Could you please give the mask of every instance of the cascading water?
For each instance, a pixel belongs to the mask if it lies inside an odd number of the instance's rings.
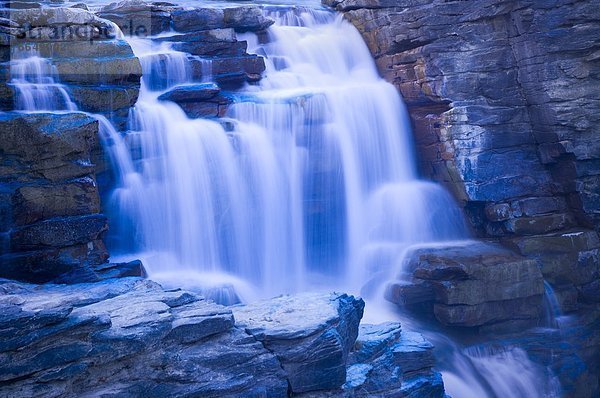
[[[267,70],[259,85],[245,88],[229,111],[231,129],[216,121],[188,118],[178,105],[158,99],[167,89],[192,83],[189,55],[171,50],[166,43],[154,44],[151,39],[128,39],[142,62],[144,76],[140,97],[130,117],[130,131],[124,139],[113,130],[104,142],[119,175],[109,206],[112,250],[142,258],[152,278],[173,285],[195,287],[215,299],[228,303],[261,295],[266,296],[312,288],[340,288],[358,293],[367,283],[375,286],[367,292],[381,292],[380,284],[394,275],[411,246],[467,238],[468,234],[460,213],[448,194],[437,185],[417,179],[407,114],[395,88],[381,79],[360,34],[345,20],[326,11],[269,11],[277,23],[269,29],[266,44],[250,33],[245,36],[251,50],[265,57]],[[522,351],[465,352],[446,338],[450,358],[445,373],[449,392],[455,396],[532,397],[543,376]],[[202,60],[204,66],[201,80],[208,81],[210,61]],[[378,311],[376,297],[366,309]],[[538,388],[537,396],[553,396]]]
[[[22,54],[22,57],[12,60],[10,67],[10,78],[9,85],[13,87],[16,93],[15,100],[15,110],[32,111],[58,111],[62,110],[71,111],[77,110],[77,106],[72,102],[65,87],[56,81],[56,71],[50,60],[40,57],[35,53],[29,54]]]
[[[302,283],[316,275],[329,289],[335,280],[338,287],[360,289],[365,277],[365,260],[374,256],[373,252],[401,248],[413,243],[466,237],[463,221],[448,195],[437,185],[417,180],[411,149],[409,123],[396,89],[381,79],[359,34],[351,25],[327,11],[307,13],[272,13],[279,22],[269,30],[269,43],[259,46],[256,36],[247,36],[251,50],[265,56],[267,70],[260,86],[249,87],[229,110],[229,116],[236,121],[234,131],[226,132],[218,122],[188,119],[178,105],[157,99],[166,89],[191,82],[187,55],[170,50],[163,44],[153,46],[149,40],[131,39],[131,44],[142,62],[145,77],[140,98],[131,117],[129,141],[136,141],[142,152],[132,175],[123,175],[113,197],[114,211],[120,221],[114,236],[135,236],[135,243],[122,245],[121,249],[153,253],[142,255],[153,277],[181,278],[181,271],[233,275],[258,287],[266,295],[302,290]]]

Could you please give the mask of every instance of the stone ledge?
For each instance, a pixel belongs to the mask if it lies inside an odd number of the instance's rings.
[[[179,290],[165,290],[152,281],[135,278],[120,278],[97,283],[69,285],[30,285],[0,279],[0,360],[0,379],[3,393],[42,397],[93,395],[158,396],[193,395],[205,397],[232,397],[253,396],[286,397],[304,391],[300,396],[338,397],[363,396],[365,391],[392,394],[398,392],[441,398],[445,395],[441,378],[432,369],[432,346],[418,333],[400,332],[400,324],[366,325],[358,329],[364,305],[363,300],[343,294],[308,293],[266,300],[245,306],[223,307],[192,293]]]

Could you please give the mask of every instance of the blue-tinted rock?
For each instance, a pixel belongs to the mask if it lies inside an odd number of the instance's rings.
[[[292,296],[283,296],[273,299],[233,308],[236,324],[244,329],[264,344],[267,349],[276,355],[287,375],[292,391],[296,393],[318,390],[339,388],[346,380],[346,360],[358,334],[358,325],[363,312],[364,302],[351,296],[336,294],[307,294]]]
[[[201,83],[199,84],[187,84],[178,86],[159,96],[158,99],[164,101],[170,101],[178,103],[191,102],[197,102],[207,100],[213,98],[221,91],[217,84],[211,83]]]

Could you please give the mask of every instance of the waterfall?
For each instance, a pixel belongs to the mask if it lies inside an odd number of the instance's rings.
[[[546,281],[544,281],[544,322],[543,326],[551,328],[559,328],[559,319],[562,315],[560,304],[552,286]]]
[[[140,98],[130,117],[129,142],[141,155],[131,161],[135,170],[122,172],[111,200],[113,249],[142,256],[151,276],[159,280],[197,281],[201,285],[222,279],[225,286],[244,280],[266,296],[302,290],[305,283],[330,288],[360,289],[374,251],[467,236],[463,220],[447,193],[440,186],[417,179],[408,116],[397,90],[380,78],[364,42],[354,27],[335,14],[323,11],[274,11],[270,14],[278,22],[269,30],[267,43],[261,45],[254,34],[245,34],[250,50],[265,57],[267,69],[259,86],[248,86],[228,111],[234,128],[228,132],[218,121],[189,119],[177,105],[157,98],[168,89],[193,82],[189,67],[192,57],[173,50],[165,43],[154,43],[148,39],[128,39],[141,61],[144,73]],[[203,79],[210,73],[210,62],[202,61]]]
[[[211,80],[211,62],[172,49],[167,43],[137,38],[127,38],[141,62],[144,74],[139,99],[129,117],[129,130],[124,138],[113,130],[104,135],[104,144],[119,176],[106,208],[111,224],[110,252],[142,259],[151,277],[169,286],[194,288],[211,298],[227,304],[258,297],[311,289],[342,289],[356,293],[372,282],[376,293],[387,277],[394,277],[403,256],[413,247],[469,238],[463,218],[449,194],[438,185],[418,179],[407,112],[395,88],[380,78],[367,47],[354,27],[333,13],[303,9],[265,11],[277,21],[268,31],[268,39],[259,41],[253,33],[243,35],[251,52],[264,56],[267,70],[259,84],[242,89],[224,120],[190,119],[177,104],[158,99],[170,89],[195,83],[190,70],[192,60],[202,62],[202,83]],[[469,351],[459,347],[446,337],[445,350],[450,359],[443,371],[450,392],[456,396],[525,397],[545,394],[542,390],[534,391],[548,377],[519,349]],[[367,309],[376,312],[382,308],[376,298]]]
[[[446,338],[445,348],[449,349],[447,356],[448,363],[442,363],[442,372],[446,391],[451,397],[472,398],[488,397],[495,398],[515,397],[523,398],[534,397],[557,398],[561,397],[559,380],[552,375],[550,371],[532,363],[525,351],[516,347],[506,347],[480,346],[470,347],[461,351],[457,346]],[[439,339],[435,344],[442,344]]]
[[[32,111],[62,111],[60,110],[72,111],[77,110],[77,106],[72,102],[66,88],[56,80],[57,71],[49,59],[41,58],[37,53],[33,52],[21,58],[13,59],[10,65],[10,79],[8,83],[15,91],[15,110]]]

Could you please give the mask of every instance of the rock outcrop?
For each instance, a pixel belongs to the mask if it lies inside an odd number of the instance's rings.
[[[476,242],[466,242],[462,244],[452,244],[418,248],[407,254],[404,268],[410,276],[409,280],[390,283],[385,297],[391,301],[410,308],[418,308],[419,312],[427,311],[432,312],[436,319],[444,325],[475,328],[481,332],[519,330],[539,324],[542,314],[542,297],[544,293],[543,278],[537,261],[519,256],[499,246]]]
[[[121,278],[90,284],[36,286],[0,280],[0,306],[3,315],[0,321],[0,359],[0,396],[60,397],[77,396],[121,396],[284,397],[303,391],[308,396],[356,397],[368,396],[371,391],[401,391],[408,396],[444,397],[440,375],[432,371],[431,345],[418,334],[402,332],[398,324],[364,326],[358,331],[364,305],[362,300],[343,294],[306,294],[280,297],[246,306],[222,307],[192,293],[179,290],[165,290],[152,281],[135,278]]]
[[[475,2],[428,0],[323,0],[325,4],[338,10],[359,29],[371,51],[382,76],[397,87],[406,102],[413,124],[421,171],[424,176],[441,182],[453,193],[465,210],[477,235],[500,242],[520,255],[538,261],[543,276],[553,288],[562,311],[577,314],[580,324],[572,330],[577,342],[572,345],[586,364],[579,362],[567,353],[558,361],[552,360],[553,353],[562,352],[566,343],[560,338],[544,347],[533,337],[527,349],[541,362],[554,368],[568,396],[597,396],[598,374],[598,279],[600,275],[598,191],[600,150],[596,126],[600,109],[597,85],[599,66],[597,28],[598,8],[586,1],[511,1],[488,0]],[[453,271],[444,276],[420,278],[393,286],[389,296],[394,302],[430,303],[424,306],[442,322],[452,325],[452,310],[470,310],[461,315],[479,318],[478,330],[498,333],[515,327],[524,320],[485,324],[489,309],[497,316],[502,312],[500,307],[487,308],[485,313],[472,313],[478,304],[449,304],[448,288],[458,295],[462,284],[479,285],[469,276],[448,280]],[[514,313],[530,313],[528,322],[534,319],[534,307],[515,304]],[[496,285],[503,282],[496,280],[484,288],[485,295],[494,294]],[[534,296],[517,300],[534,300],[539,306],[539,283],[535,282]],[[475,286],[463,299],[473,299],[483,290]],[[453,268],[454,258],[445,258],[442,268]],[[588,368],[592,376],[581,378]]]
[[[90,161],[90,151],[97,143],[98,122],[93,118],[79,113],[63,114],[42,113],[33,115],[15,113],[2,113],[0,117],[0,155],[2,191],[2,218],[0,224],[2,232],[2,247],[0,273],[2,277],[39,282],[45,282],[61,275],[107,262],[108,254],[102,241],[102,235],[107,229],[107,220],[100,212],[99,198],[94,175],[94,166]]]

